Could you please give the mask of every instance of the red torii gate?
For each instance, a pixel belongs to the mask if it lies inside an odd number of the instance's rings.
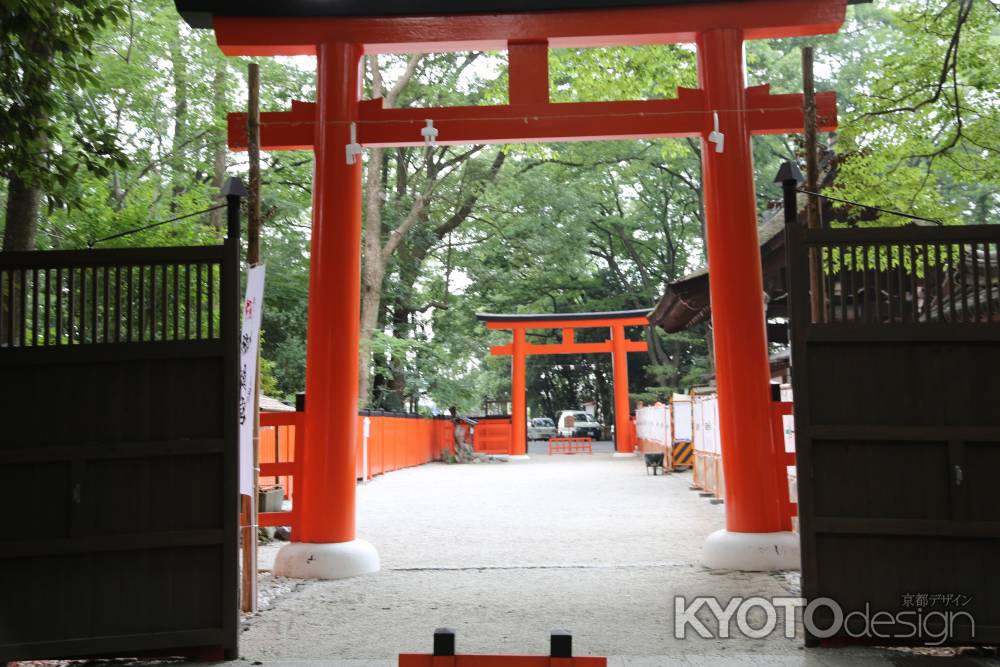
[[[832,33],[842,25],[849,0],[633,0],[632,7],[600,7],[601,0],[434,0],[419,7],[394,0],[285,0],[175,0],[180,11],[194,27],[214,27],[219,45],[226,55],[317,55],[317,102],[294,104],[289,112],[262,115],[263,148],[315,150],[314,198],[307,347],[305,475],[300,486],[300,534],[280,554],[274,571],[290,576],[341,577],[379,569],[377,552],[355,536],[355,443],[359,334],[361,198],[361,146],[419,145],[428,119],[433,121],[439,143],[554,141],[695,136],[702,138],[702,159],[721,430],[726,469],[726,529],[710,536],[704,562],[711,566],[775,569],[796,565],[798,540],[783,532],[776,488],[781,483],[764,453],[771,450],[769,379],[750,138],[751,134],[799,132],[803,123],[801,95],[771,95],[767,86],[745,87],[744,40]],[[681,89],[674,100],[556,104],[549,101],[547,54],[549,47],[584,47],[690,42],[697,44],[699,89]],[[509,104],[490,107],[383,109],[380,100],[360,101],[360,61],[363,54],[502,49],[509,53]],[[820,129],[836,128],[835,96],[827,92],[817,97]],[[243,149],[245,118],[230,116],[230,146]]]
[[[627,352],[643,352],[648,350],[648,342],[628,340],[625,335],[625,326],[649,326],[649,309],[627,311],[587,313],[533,314],[477,314],[478,319],[486,323],[488,329],[512,330],[512,343],[491,348],[491,355],[512,357],[511,421],[511,440],[510,455],[515,456],[526,456],[527,429],[526,418],[526,356],[533,355],[611,353],[613,361],[613,374],[616,454],[631,455],[627,356]],[[562,343],[534,344],[527,342],[526,334],[529,329],[562,329]],[[575,341],[574,330],[584,328],[610,328],[612,339],[601,342],[583,343]]]

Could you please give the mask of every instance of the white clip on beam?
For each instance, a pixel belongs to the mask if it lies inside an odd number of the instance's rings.
[[[350,126],[350,143],[345,146],[346,150],[346,164],[353,165],[356,163],[357,156],[362,153],[362,147],[357,141],[357,136],[356,125],[353,121]]]
[[[436,147],[437,143],[436,141],[438,134],[438,130],[434,127],[432,119],[426,119],[426,126],[420,130],[421,134],[423,137],[425,146],[432,147]]]
[[[723,153],[724,147],[725,135],[719,131],[719,121],[718,112],[713,112],[713,122],[714,128],[708,137],[708,141],[715,144],[715,151],[718,153]]]

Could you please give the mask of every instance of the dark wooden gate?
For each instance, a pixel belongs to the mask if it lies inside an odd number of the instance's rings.
[[[935,643],[947,631],[946,644],[987,644],[1000,642],[1000,407],[1000,304],[998,296],[1000,226],[921,227],[806,230],[795,222],[793,193],[792,215],[786,226],[791,307],[791,329],[804,598],[829,597],[845,611],[908,613],[877,629],[895,638],[860,636],[864,619],[855,617],[834,636],[883,644]],[[812,316],[809,289],[810,248],[821,270],[819,312]],[[822,629],[834,622],[834,616],[821,606],[816,621]],[[919,637],[905,623],[926,622]],[[807,634],[807,643],[815,643],[823,634]]]
[[[188,654],[208,648],[236,657],[238,576],[237,407],[239,197],[229,197],[229,237],[220,246],[0,253],[0,472],[7,519],[0,537],[0,661],[96,655]]]

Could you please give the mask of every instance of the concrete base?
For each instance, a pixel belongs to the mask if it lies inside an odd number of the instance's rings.
[[[494,458],[502,460],[511,461],[525,461],[530,460],[530,456],[526,454],[520,455],[492,455]]]
[[[800,544],[800,536],[792,532],[752,533],[729,532],[723,529],[714,532],[708,536],[702,550],[702,565],[712,569],[756,571],[797,570],[801,569]]]
[[[380,571],[380,558],[374,546],[365,540],[356,539],[350,542],[334,543],[290,543],[281,548],[275,558],[273,569],[273,575],[293,578],[330,580],[347,578]]]
[[[634,452],[621,452],[615,451],[612,456],[615,458],[633,458],[638,455]]]

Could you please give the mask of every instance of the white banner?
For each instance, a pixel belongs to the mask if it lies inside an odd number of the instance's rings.
[[[691,442],[693,436],[692,429],[692,419],[691,400],[690,396],[681,394],[674,394],[671,400],[673,412],[673,427],[674,425],[673,438],[673,442]]]
[[[697,451],[705,451],[706,449],[704,430],[703,415],[704,401],[697,397],[693,399],[692,407],[693,437],[693,448]]]
[[[713,396],[703,401],[703,413],[702,420],[705,443],[705,451],[712,453],[719,453],[717,427],[717,399]]]
[[[666,405],[658,404],[653,406],[648,406],[637,409],[636,414],[636,420],[637,438],[657,443],[664,446],[669,445],[670,421],[669,411]]]
[[[795,452],[795,440],[794,415],[782,415],[785,452]]]
[[[243,321],[240,339],[239,382],[240,461],[239,472],[239,487],[241,495],[252,495],[254,470],[253,451],[254,397],[257,374],[258,346],[262,312],[265,271],[264,264],[249,268],[247,280],[246,296],[243,308]]]

